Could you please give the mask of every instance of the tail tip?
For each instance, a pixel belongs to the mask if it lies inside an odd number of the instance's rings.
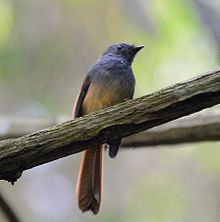
[[[83,214],[84,213],[88,211],[90,211],[95,215],[97,215],[99,212],[99,207],[91,205],[86,208],[79,207]]]

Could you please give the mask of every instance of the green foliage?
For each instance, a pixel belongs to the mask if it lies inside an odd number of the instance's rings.
[[[154,14],[154,18],[156,21],[155,34],[150,36],[146,33],[147,39],[142,38],[143,42],[148,42],[144,55],[140,56],[134,66],[135,68],[138,82],[137,95],[139,96],[150,91],[163,87],[190,77],[197,72],[200,72],[208,69],[216,65],[216,54],[215,45],[211,44],[209,40],[210,36],[204,34],[204,27],[201,27],[196,16],[195,12],[189,2],[185,1],[167,0],[162,1],[156,0],[158,1],[153,1],[152,10]],[[150,9],[148,4],[146,1],[145,9]]]
[[[0,0],[0,48],[5,44],[8,38],[11,31],[13,25],[14,15],[14,9],[12,4],[10,0]]]
[[[13,56],[10,52],[10,48],[9,50],[6,45],[12,30],[14,19],[14,8],[10,0],[0,0],[0,79],[4,79],[5,80],[8,78],[7,71],[11,66],[12,57],[16,60],[19,58],[20,54],[16,53],[13,54]]]

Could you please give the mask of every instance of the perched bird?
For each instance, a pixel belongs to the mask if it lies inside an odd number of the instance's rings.
[[[134,58],[138,51],[142,49],[145,46],[136,46],[123,43],[112,45],[106,49],[102,55],[89,71],[84,81],[74,107],[73,119],[109,106],[111,106],[132,98],[134,93],[135,81],[131,66]],[[83,156],[78,179],[76,193],[79,208],[84,212],[90,210],[95,214],[99,213],[102,191],[102,177],[103,171],[102,167],[103,151],[104,145],[100,143],[100,145],[90,148],[83,152]],[[109,156],[112,158],[116,156],[122,139],[119,139],[108,142],[109,146]]]

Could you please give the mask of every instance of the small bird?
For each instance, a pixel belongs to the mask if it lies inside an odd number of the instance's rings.
[[[119,103],[133,98],[135,84],[135,80],[131,66],[132,63],[135,56],[144,46],[136,46],[124,43],[121,43],[112,45],[106,49],[102,55],[89,71],[82,85],[81,90],[76,101],[73,111],[73,119],[90,113]],[[95,214],[99,213],[102,193],[102,179],[103,169],[102,162],[104,145],[102,144],[90,148],[84,151],[77,183],[76,193],[78,205],[82,212],[90,210]],[[109,149],[109,155],[112,159],[116,156],[122,139],[108,141]]]

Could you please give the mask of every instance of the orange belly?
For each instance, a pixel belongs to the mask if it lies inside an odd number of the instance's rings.
[[[97,85],[92,85],[89,89],[85,98],[82,106],[83,114],[85,115],[103,108],[114,105],[118,103],[123,102],[125,98],[120,98],[120,96],[113,90],[109,88],[104,88],[100,89]]]

